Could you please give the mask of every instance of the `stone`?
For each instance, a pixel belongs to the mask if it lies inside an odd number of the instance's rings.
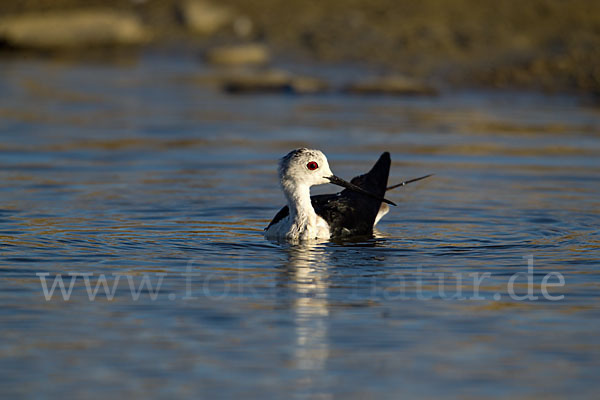
[[[324,81],[320,79],[312,77],[295,75],[291,77],[290,85],[293,92],[297,94],[306,94],[321,93],[326,91],[329,89],[329,85]]]
[[[268,63],[270,59],[270,53],[268,48],[261,44],[252,43],[250,44],[246,44],[227,46],[216,47],[207,51],[205,55],[206,61],[213,64],[226,65],[260,65]]]
[[[370,78],[365,80],[349,84],[344,88],[344,92],[358,94],[376,94],[399,95],[436,95],[438,90],[421,82],[404,76],[394,75],[389,76]]]
[[[234,13],[230,8],[207,2],[198,0],[186,0],[181,2],[178,9],[180,17],[185,27],[191,31],[203,35],[211,35],[228,25],[232,24],[234,19]]]
[[[224,91],[231,93],[267,93],[272,92],[302,94],[318,93],[326,91],[328,87],[327,83],[317,78],[296,75],[280,70],[266,70],[262,71],[247,71],[242,73],[228,74],[221,79],[221,86]]]
[[[233,22],[233,30],[236,35],[241,38],[250,38],[254,31],[254,25],[252,21],[249,17],[245,16],[238,16]]]
[[[19,49],[49,49],[80,48],[90,46],[125,45],[137,45],[148,41],[151,35],[136,17],[131,14],[111,11],[93,10],[53,12],[34,14],[27,14],[0,18],[0,42],[9,47]]]

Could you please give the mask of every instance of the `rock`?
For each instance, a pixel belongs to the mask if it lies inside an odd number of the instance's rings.
[[[254,30],[254,25],[251,19],[245,16],[238,16],[233,22],[233,30],[236,35],[241,38],[249,38],[253,34]]]
[[[402,76],[387,76],[383,77],[372,78],[362,81],[349,84],[344,88],[344,92],[358,94],[377,94],[400,95],[436,95],[438,90],[421,82]]]
[[[278,92],[290,90],[290,75],[286,72],[275,70],[268,70],[257,72],[245,72],[237,74],[231,74],[224,77],[222,83],[222,87],[226,92],[233,93],[266,92]]]
[[[266,46],[259,44],[242,44],[244,45],[225,46],[213,48],[206,53],[205,57],[208,62],[221,65],[259,65],[268,63],[270,59],[270,52]]]
[[[79,48],[89,46],[124,45],[134,45],[144,43],[150,38],[150,34],[137,18],[130,14],[111,11],[91,10],[75,11],[53,12],[5,17],[0,20],[0,42],[13,48],[22,49],[46,49]]]
[[[312,77],[304,76],[292,76],[291,79],[290,86],[293,92],[299,94],[308,94],[321,93],[326,91],[329,89],[329,85],[324,81],[320,79]]]
[[[221,86],[224,91],[231,93],[257,93],[280,92],[299,94],[319,93],[328,90],[328,85],[323,81],[316,78],[295,75],[281,70],[266,70],[264,71],[244,72],[226,76],[222,78]]]
[[[234,18],[234,12],[229,8],[208,2],[197,0],[186,0],[181,2],[178,9],[182,22],[189,30],[202,35],[209,35],[214,33],[221,29],[225,26],[232,23]]]

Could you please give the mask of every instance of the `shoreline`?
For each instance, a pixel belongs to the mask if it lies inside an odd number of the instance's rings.
[[[576,94],[599,98],[600,92],[600,4],[584,1],[532,0],[526,8],[516,0],[502,2],[465,0],[450,3],[428,0],[416,4],[402,0],[308,2],[300,0],[263,0],[257,3],[238,0],[225,0],[210,3],[198,0],[141,0],[126,2],[115,0],[100,1],[68,0],[24,0],[15,4],[0,4],[0,46],[3,58],[24,54],[76,57],[91,47],[109,54],[133,47],[169,47],[173,43],[203,54],[218,46],[260,43],[266,47],[269,61],[292,57],[311,63],[358,63],[371,66],[388,74],[406,76],[429,84],[439,82],[455,88],[507,89]],[[64,34],[72,43],[39,48],[40,39],[31,46],[24,42],[13,42],[2,28],[6,21],[23,25],[21,16],[35,16],[46,22],[50,15],[59,19],[81,10],[93,13],[103,10],[113,13],[123,27],[120,31],[114,28],[114,40],[95,46],[74,40],[85,35]],[[48,36],[39,22],[32,22],[33,32],[44,39]],[[105,23],[112,27],[118,24]]]

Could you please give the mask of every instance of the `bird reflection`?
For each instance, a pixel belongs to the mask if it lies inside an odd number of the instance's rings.
[[[327,393],[322,393],[325,389],[321,380],[326,375],[322,373],[326,366],[330,351],[329,345],[328,324],[329,311],[327,278],[328,258],[327,249],[320,243],[310,242],[288,248],[288,261],[285,266],[285,281],[287,287],[293,290],[290,307],[294,314],[295,330],[293,360],[294,366],[299,370],[305,372],[301,377],[298,386],[302,392],[307,391],[313,396],[316,392],[323,397],[328,398]]]
[[[324,241],[320,242],[310,241],[284,248],[288,258],[281,271],[279,286],[283,290],[281,302],[282,306],[288,305],[294,321],[294,328],[292,365],[301,373],[298,380],[296,397],[308,397],[331,398],[335,386],[326,370],[331,353],[330,319],[331,299],[330,274],[337,265],[347,265],[348,249],[378,247],[384,245],[385,237],[377,231],[373,237],[356,238],[352,241]]]

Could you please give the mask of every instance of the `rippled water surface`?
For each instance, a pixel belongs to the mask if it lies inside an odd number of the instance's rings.
[[[0,398],[216,398],[322,398],[595,398],[600,387],[600,283],[600,112],[568,98],[524,94],[450,93],[434,98],[260,95],[231,96],[219,92],[196,61],[146,56],[138,64],[73,64],[51,61],[1,61],[0,72]],[[375,239],[289,246],[264,240],[261,232],[284,202],[276,181],[276,159],[298,146],[316,147],[327,153],[333,172],[347,179],[368,170],[383,150],[392,152],[391,183],[433,172],[436,176],[389,193],[388,197],[399,204],[379,223]],[[58,275],[71,295],[65,301],[58,286],[47,294]],[[341,78],[333,68],[311,71],[333,80]],[[312,193],[332,192],[335,187],[318,187]],[[115,297],[106,298],[102,277]]]

